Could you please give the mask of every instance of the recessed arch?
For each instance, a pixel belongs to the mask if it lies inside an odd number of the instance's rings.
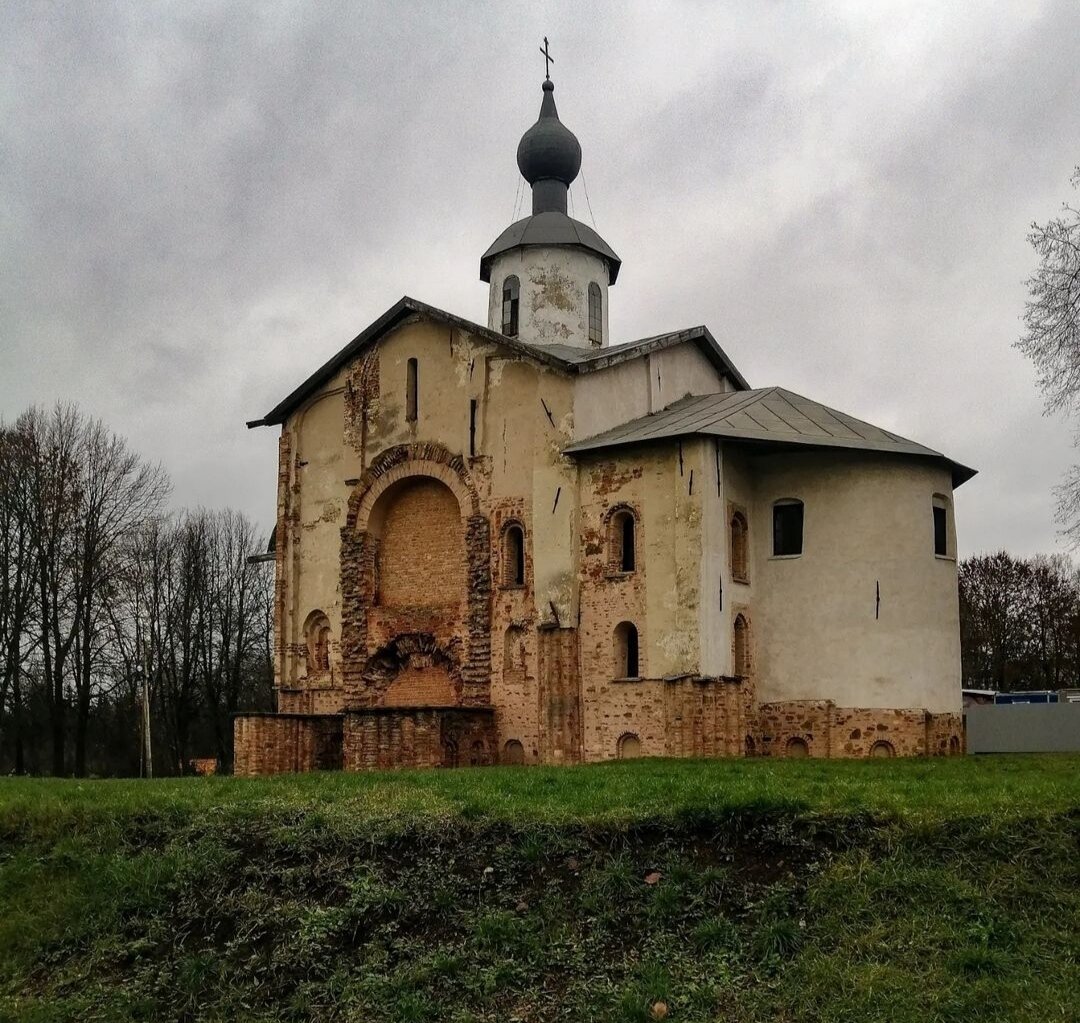
[[[739,613],[735,617],[733,624],[732,655],[732,672],[734,676],[744,678],[750,676],[750,646],[749,623],[743,614]]]
[[[810,754],[809,746],[806,740],[800,737],[792,737],[787,742],[785,748],[785,756],[789,758],[807,758]]]
[[[617,742],[617,755],[619,759],[633,759],[641,757],[643,753],[642,743],[636,733],[628,732],[621,735]]]
[[[614,678],[640,678],[639,641],[638,630],[633,623],[625,621],[620,623],[615,627],[613,641]]]
[[[873,743],[869,751],[869,756],[875,758],[887,758],[896,757],[895,749],[890,742],[883,740],[878,740]]]
[[[748,523],[745,515],[741,510],[737,510],[732,513],[730,521],[730,569],[733,580],[744,583],[748,582]]]
[[[640,514],[631,504],[622,503],[613,506],[604,514],[604,528],[606,535],[607,557],[607,572],[615,574],[622,574],[636,571],[639,566],[639,557],[638,552],[641,546],[640,527]]]
[[[524,586],[526,582],[526,542],[524,526],[516,520],[511,520],[504,525],[502,533],[502,583],[504,587]]]
[[[503,751],[502,760],[504,764],[513,765],[524,765],[525,757],[524,747],[521,741],[516,739],[510,739],[504,744]]]
[[[331,666],[331,627],[327,615],[321,610],[312,610],[305,620],[303,631],[306,648],[308,675],[329,674]]]

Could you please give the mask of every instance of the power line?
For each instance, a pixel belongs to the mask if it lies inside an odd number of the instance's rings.
[[[587,184],[584,173],[582,172],[581,177],[589,214],[591,220],[593,225],[594,229],[598,230],[591,206],[588,193]]]

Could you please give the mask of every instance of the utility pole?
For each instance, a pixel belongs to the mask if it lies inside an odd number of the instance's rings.
[[[145,778],[153,778],[152,750],[150,724],[150,693],[149,689],[150,665],[149,655],[146,655],[143,671],[143,718],[145,773]]]

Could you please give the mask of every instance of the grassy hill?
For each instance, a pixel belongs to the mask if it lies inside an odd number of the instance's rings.
[[[913,761],[640,761],[567,769],[483,769],[442,772],[134,782],[0,779],[0,1020],[644,1021],[664,1016],[670,1021],[1076,1021],[1080,1014],[1080,756]]]

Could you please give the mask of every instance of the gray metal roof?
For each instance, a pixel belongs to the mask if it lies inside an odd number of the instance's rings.
[[[249,428],[280,424],[310,396],[335,376],[339,370],[368,346],[410,317],[418,315],[442,322],[541,363],[568,373],[583,373],[601,370],[611,365],[647,355],[651,352],[686,342],[695,342],[717,369],[744,388],[749,386],[707,329],[701,326],[600,349],[587,349],[564,345],[538,345],[511,338],[445,311],[405,296],[334,355],[261,419],[247,422]]]
[[[912,455],[943,460],[952,470],[954,486],[958,486],[975,475],[975,471],[948,459],[939,452],[779,387],[685,397],[659,412],[630,421],[594,437],[577,442],[564,449],[569,454],[590,452],[621,445],[676,438],[689,435],[708,435],[741,442],[802,446],[818,448],[829,447]]]
[[[491,263],[496,256],[520,246],[538,246],[549,245],[578,246],[593,252],[606,260],[609,266],[609,284],[615,284],[622,261],[595,230],[561,212],[549,211],[535,214],[517,221],[504,230],[480,258],[480,279],[489,283]]]

